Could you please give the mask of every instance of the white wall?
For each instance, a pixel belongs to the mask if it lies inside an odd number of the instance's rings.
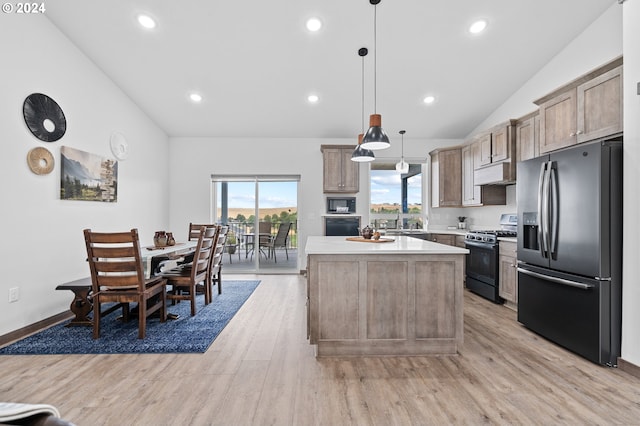
[[[3,278],[0,282],[0,336],[66,310],[72,298],[71,292],[54,290],[58,284],[89,275],[82,231],[86,226],[98,230],[127,230],[137,226],[144,241],[151,242],[152,231],[166,227],[168,220],[167,172],[168,137],[144,114],[91,62],[42,15],[3,14],[0,34],[3,44],[0,74],[0,110],[3,153],[0,157],[0,169],[4,172],[0,188],[2,235],[0,255]],[[129,139],[130,159],[119,164],[118,202],[114,204],[60,200],[60,146],[68,146],[104,156],[112,157],[109,147],[109,137],[113,131],[119,131]],[[22,108],[24,99],[33,92],[45,93],[57,101],[67,117],[67,132],[59,141],[51,143],[42,142],[30,133],[24,122]],[[27,152],[33,147],[44,147],[51,151],[56,163],[53,172],[47,175],[36,175],[27,167]],[[20,298],[18,302],[8,303],[8,294],[11,287],[19,287]]]
[[[640,20],[640,5],[638,1],[633,0],[623,3],[624,53],[624,164],[624,222],[623,279],[623,319],[622,358],[640,367],[640,335],[638,331],[640,327],[640,276],[638,268],[640,250],[637,243],[640,239],[640,230],[638,226],[638,213],[640,209],[640,192],[638,188],[640,176],[640,96],[637,92],[637,85],[640,80],[640,32],[637,24]]]

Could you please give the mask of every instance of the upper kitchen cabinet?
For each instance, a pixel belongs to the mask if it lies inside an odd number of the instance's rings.
[[[513,151],[513,128],[514,122],[511,120],[496,126],[489,131],[477,137],[477,141],[480,146],[480,162],[479,166],[485,166],[490,164],[509,160]]]
[[[476,137],[475,142],[480,146],[479,164],[475,164],[474,177],[474,185],[507,184],[515,182],[515,120],[509,120],[498,125]]]
[[[435,150],[430,152],[431,164],[431,201],[432,207],[460,207],[462,204],[462,158],[461,147],[453,147]]]
[[[355,193],[359,192],[359,163],[350,160],[355,146],[342,145],[321,145],[321,150],[323,154],[323,193]]]
[[[481,149],[481,141],[475,141],[472,143],[461,148],[462,164],[462,202],[463,206],[500,205],[506,204],[506,186],[490,185],[480,186],[475,184],[474,177],[475,166],[480,163]]]
[[[539,134],[540,120],[538,110],[516,120],[516,125],[515,125],[517,161],[523,161],[540,156],[539,155]]]
[[[619,57],[597,69],[580,77],[546,96],[534,102],[539,105],[540,123],[539,148],[540,154],[552,151],[576,144],[622,132],[623,128],[622,117],[623,106],[622,87],[622,57]]]

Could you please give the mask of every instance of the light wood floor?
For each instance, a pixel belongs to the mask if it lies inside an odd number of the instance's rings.
[[[517,323],[514,312],[466,292],[465,299],[465,344],[459,355],[438,357],[315,359],[312,347],[306,342],[305,281],[301,276],[261,275],[262,283],[205,354],[41,356],[0,356],[0,401],[47,403],[58,407],[64,418],[79,425],[344,425],[542,424],[546,425],[567,424],[640,424],[640,381],[620,370],[598,366],[571,354],[531,333]],[[252,278],[256,276],[226,276],[230,278]]]

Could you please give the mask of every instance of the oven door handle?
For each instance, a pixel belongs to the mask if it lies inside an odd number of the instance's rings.
[[[550,276],[542,274],[518,267],[517,271],[530,276],[559,284],[573,287],[585,290],[593,289],[596,285],[590,284],[582,283],[561,278],[557,277]]]
[[[481,242],[467,241],[465,241],[465,244],[470,246],[475,247],[492,250],[493,249],[498,245],[496,244],[489,244]]]

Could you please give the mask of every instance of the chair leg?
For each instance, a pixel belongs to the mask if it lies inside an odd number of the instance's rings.
[[[100,335],[100,310],[101,312],[100,305],[99,296],[95,298],[94,297],[93,312],[93,339],[98,339]]]
[[[163,286],[161,296],[160,294],[162,306],[161,309],[161,316],[160,321],[162,322],[166,322],[167,318],[167,305],[166,290],[166,286]]]
[[[221,294],[222,279],[221,278],[222,264],[219,265],[219,266],[217,278],[218,292],[218,294]]]
[[[190,302],[191,300],[191,316],[195,316],[196,312],[196,288],[194,284],[191,289]]]
[[[145,339],[146,332],[147,302],[141,297],[138,303],[138,324],[139,332],[138,339]]]

